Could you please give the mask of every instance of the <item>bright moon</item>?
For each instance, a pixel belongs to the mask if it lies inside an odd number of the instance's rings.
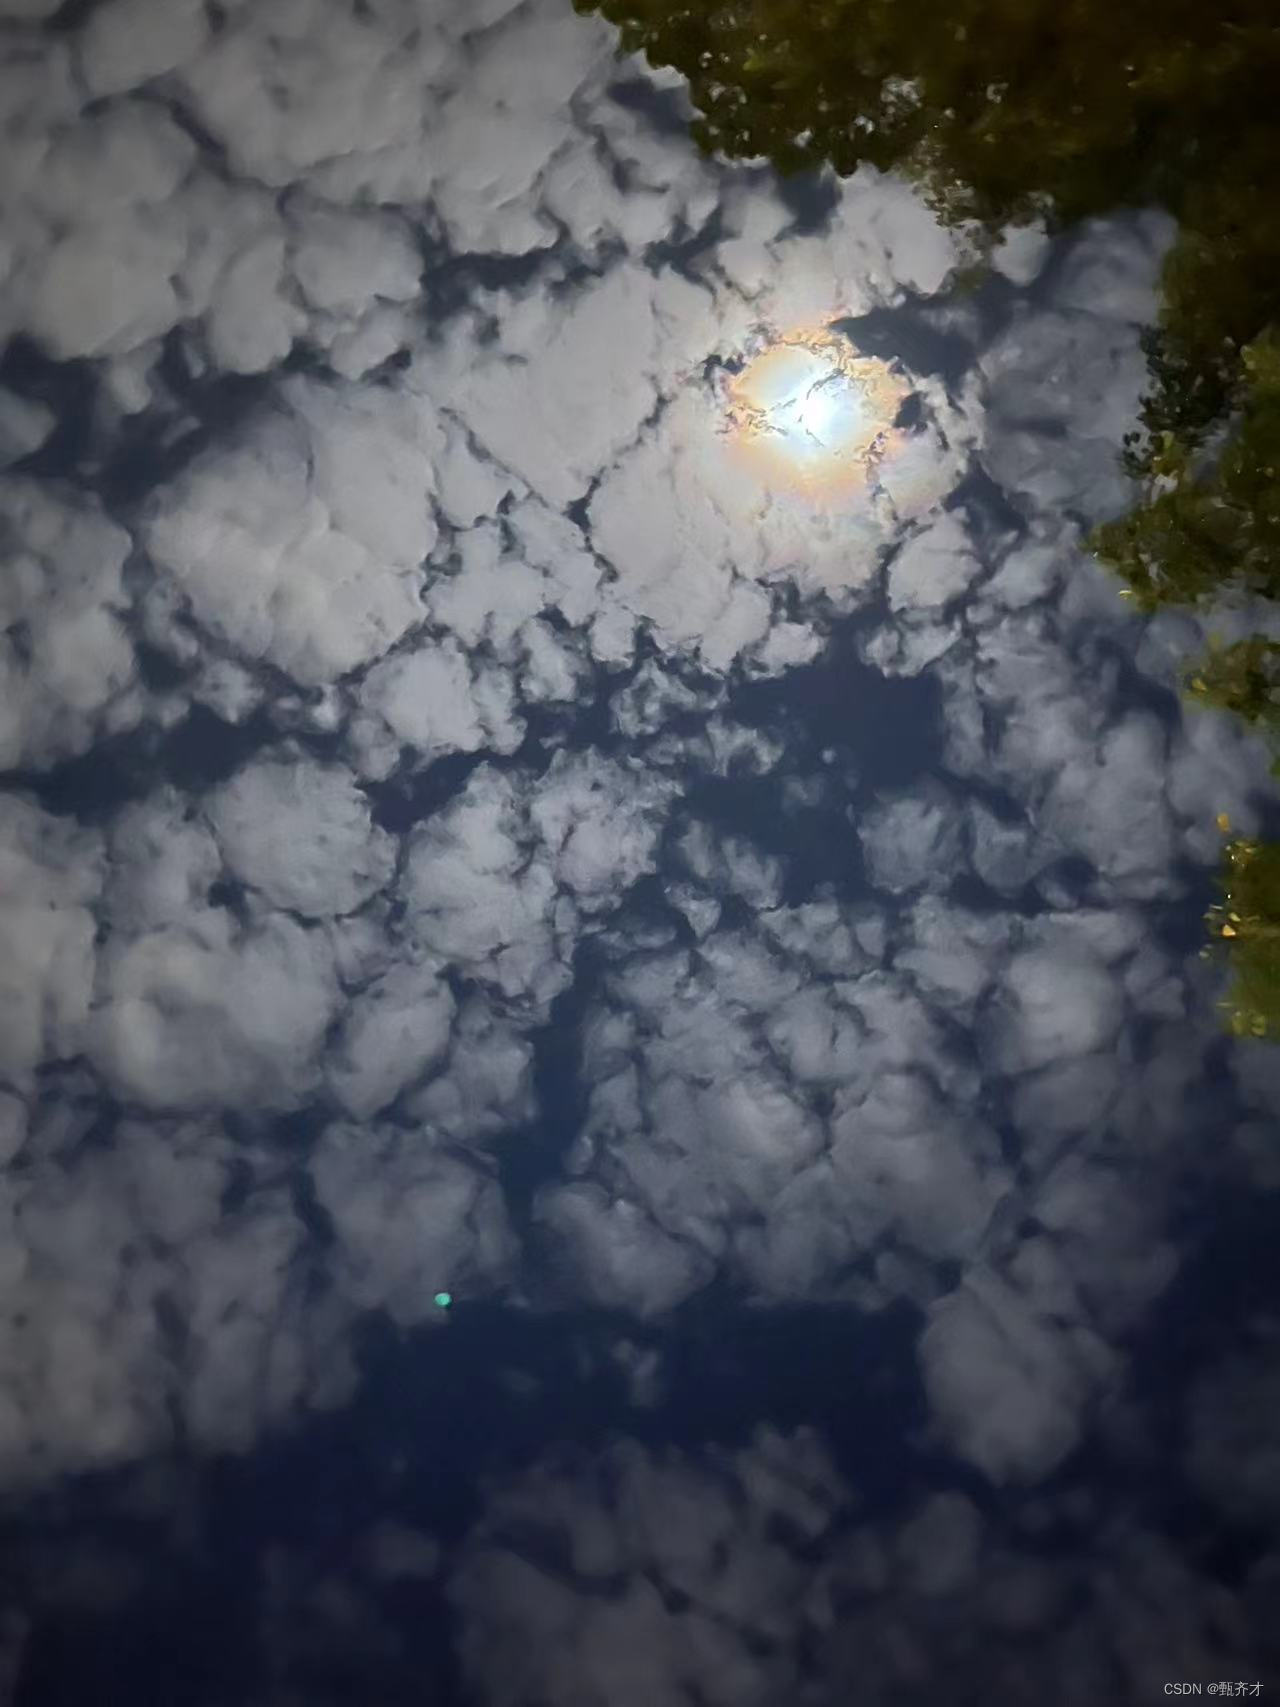
[[[825,507],[866,490],[897,435],[893,424],[909,388],[884,362],[856,356],[845,338],[824,329],[800,329],[769,343],[726,387],[726,426],[729,437],[757,480],[775,490],[789,490]]]

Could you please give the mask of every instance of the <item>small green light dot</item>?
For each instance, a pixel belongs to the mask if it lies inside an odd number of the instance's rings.
[[[434,1296],[434,1303],[442,1309],[448,1309],[452,1303],[452,1295],[446,1291],[439,1291]]]

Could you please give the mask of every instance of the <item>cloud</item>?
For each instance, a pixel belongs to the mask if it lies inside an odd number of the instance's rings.
[[[20,1090],[31,1086],[37,1068],[46,1060],[74,1056],[83,1044],[93,992],[95,921],[91,910],[102,884],[102,851],[99,837],[50,816],[15,794],[0,795],[0,855],[4,872],[0,918],[3,948],[0,958],[0,999],[4,1017],[0,1029],[0,1075]]]
[[[663,806],[672,793],[671,783],[656,778],[636,780],[626,769],[586,756],[559,754],[554,757],[533,799],[526,780],[480,766],[452,807],[410,837],[403,882],[414,936],[426,948],[513,1001],[528,1003],[539,1013],[570,981],[569,957],[579,914],[613,907],[621,891],[652,866]]]
[[[1033,1068],[1113,1046],[1122,1014],[1120,992],[1102,962],[1082,944],[1071,945],[1060,939],[1022,950],[1006,968],[996,1008],[988,1017],[990,1058],[995,1067]]]
[[[1085,1404],[1100,1374],[1105,1374],[1109,1362],[1105,1346],[1087,1334],[1068,1337],[1043,1320],[997,1276],[974,1269],[959,1292],[934,1305],[920,1347],[923,1375],[941,1428],[961,1456],[972,1461],[995,1481],[1040,1479],[1062,1461],[1080,1437]]]
[[[665,649],[697,649],[708,668],[722,670],[767,637],[771,622],[767,585],[789,579],[808,597],[826,593],[846,606],[867,599],[885,548],[905,522],[939,502],[961,476],[962,453],[932,419],[891,444],[869,478],[868,489],[851,512],[833,518],[798,492],[769,492],[739,465],[723,427],[724,406],[713,383],[686,383],[661,413],[653,430],[608,473],[590,501],[593,541],[617,574],[615,596],[652,629]],[[750,348],[753,341],[746,329],[736,335],[738,352]],[[655,511],[650,494],[663,491],[664,501]],[[947,409],[940,397],[934,401],[939,416]]]
[[[41,766],[85,751],[99,736],[128,729],[142,714],[134,652],[124,620],[129,603],[122,574],[131,546],[129,536],[92,505],[61,496],[34,481],[10,477],[0,481],[0,534],[8,561],[0,606],[5,631],[0,667],[0,769]]]
[[[961,828],[959,812],[944,787],[926,785],[880,801],[859,822],[859,836],[871,881],[878,887],[896,895],[923,885],[945,887],[958,870],[961,858]]]
[[[371,824],[369,806],[349,775],[337,767],[318,766],[290,756],[262,760],[243,769],[217,791],[208,805],[208,815],[230,870],[240,879],[261,892],[271,906],[314,917],[353,911],[390,881],[396,855],[392,838]]]
[[[843,960],[820,908],[790,913],[765,893],[759,935],[710,930],[695,953],[642,953],[608,976],[609,1009],[586,1028],[583,1071],[592,1087],[575,1169],[590,1182],[547,1186],[539,1198],[540,1212],[563,1237],[559,1256],[595,1294],[648,1312],[668,1306],[703,1285],[721,1263],[765,1297],[880,1295],[860,1265],[888,1255],[896,1241],[936,1259],[972,1254],[1007,1183],[992,1134],[949,1110],[929,1081],[958,1088],[964,1079],[928,1013],[900,981],[872,973],[827,983],[821,971],[825,955]]]
[[[417,567],[436,539],[429,502],[429,448],[438,433],[430,414],[381,390],[338,394],[328,387],[302,381],[287,390],[288,412],[272,412],[251,426],[243,443],[210,449],[156,500],[143,533],[148,551],[175,578],[198,621],[249,658],[265,658],[307,686],[321,685],[382,654],[423,617]]]
[[[332,1223],[336,1247],[330,1260],[335,1293],[360,1310],[384,1308],[395,1322],[407,1326],[440,1316],[432,1296],[443,1288],[461,1299],[473,1291],[490,1292],[511,1275],[516,1249],[496,1182],[483,1166],[434,1149],[427,1135],[371,1129],[367,1126],[332,1126],[323,1134],[308,1165],[317,1199]]]
[[[1172,239],[1173,223],[1161,214],[1147,213],[1086,228],[1053,286],[1053,308],[1020,304],[1006,330],[981,354],[982,406],[989,424],[981,459],[986,470],[1027,510],[1061,510],[1090,524],[1118,513],[1132,500],[1130,485],[1117,464],[1117,449],[1134,419],[1148,377],[1137,339],[1138,322],[1150,323],[1159,264]]]
[[[570,979],[563,932],[570,919],[558,913],[556,884],[547,856],[528,858],[520,845],[522,825],[519,803],[510,780],[487,765],[476,772],[455,805],[409,838],[403,884],[414,936],[422,946],[513,1001],[525,999],[541,1012]]]
[[[827,1442],[818,1431],[758,1429],[743,1447],[655,1448],[625,1438],[591,1453],[560,1451],[494,1484],[449,1576],[447,1587],[462,1627],[460,1650],[466,1678],[481,1700],[499,1707],[584,1695],[619,1705],[650,1699],[731,1703],[859,1697],[879,1702],[1034,1698],[1065,1707],[1102,1688],[1123,1698],[1159,1688],[1170,1668],[1202,1685],[1227,1673],[1270,1674],[1253,1647],[1264,1624],[1246,1598],[1187,1561],[1122,1498],[1105,1519],[1072,1520],[1072,1496],[1041,1503],[1037,1520],[981,1508],[961,1491],[910,1490],[889,1512],[859,1510],[863,1490],[837,1469]]]
[[[105,1143],[79,1144],[94,1110],[70,1104],[32,1128],[22,1176],[6,1183],[6,1306],[0,1340],[7,1396],[0,1417],[0,1476],[14,1488],[52,1475],[115,1466],[170,1443],[175,1423],[203,1450],[243,1450],[302,1403],[328,1404],[347,1396],[351,1377],[340,1336],[341,1320],[327,1300],[308,1299],[297,1263],[307,1235],[285,1192],[252,1179],[262,1163],[213,1128],[196,1124],[120,1122]],[[236,1170],[248,1167],[252,1184],[239,1209],[227,1209],[223,1199]]]
[[[342,1106],[355,1118],[366,1119],[391,1103],[402,1090],[439,1061],[449,1045],[457,1005],[441,975],[443,968],[439,962],[398,960],[351,997],[345,1008],[341,1029],[327,1066],[326,1079]]]
[[[914,535],[891,560],[888,577],[888,601],[891,610],[944,605],[965,591],[981,570],[962,518],[953,512],[946,512],[922,533]]]
[[[160,796],[124,817],[112,842],[112,873],[105,900],[115,925],[93,955],[94,930],[87,930],[88,976],[94,980],[93,1011],[82,1032],[82,1044],[118,1095],[147,1107],[171,1111],[224,1107],[284,1109],[297,1106],[317,1077],[319,1056],[338,998],[333,944],[283,914],[266,911],[242,916],[206,898],[220,865],[210,834],[186,819],[177,800]],[[269,828],[239,851],[258,854],[260,875],[286,883]],[[304,873],[294,872],[291,898],[309,900]]]
[[[818,1441],[802,1432],[791,1439],[763,1431],[740,1452],[716,1451],[705,1463],[675,1452],[652,1456],[634,1442],[621,1442],[595,1461],[543,1466],[498,1490],[449,1584],[463,1623],[462,1657],[465,1670],[485,1701],[510,1705],[583,1690],[620,1707],[658,1699],[737,1703],[773,1701],[793,1693],[798,1681],[793,1628],[806,1574],[791,1538],[816,1539],[825,1531],[840,1486]],[[527,1548],[514,1539],[523,1529]]]
[[[161,1450],[178,1430],[201,1451],[243,1450],[276,1424],[351,1393],[354,1325],[375,1312],[408,1330],[437,1320],[435,1290],[665,1318],[713,1284],[755,1308],[831,1303],[908,1323],[931,1415],[926,1438],[999,1491],[1029,1489],[1067,1465],[1185,1250],[1171,1208],[1201,1171],[1206,1097],[1251,1181],[1280,1091],[1256,1056],[1215,1076],[1212,989],[1165,936],[1221,809],[1249,829],[1264,763],[1222,720],[1177,721],[1167,692],[1187,630],[1134,621],[1080,549],[1083,528],[1129,500],[1114,460],[1146,376],[1139,342],[1170,228],[1147,213],[1004,246],[999,286],[961,307],[944,296],[961,250],[907,185],[866,170],[808,214],[764,170],[702,160],[605,25],[548,2],[191,5],[109,0],[44,32],[34,3],[14,30],[0,326],[17,344],[0,410],[0,510],[10,562],[0,763],[23,774],[1,798],[0,1138],[10,1202],[3,1473],[12,1487]],[[1013,1633],[991,1664],[1007,1698],[1121,1699],[1148,1675],[1143,1596],[1199,1663],[1211,1589],[1148,1534],[1103,1537],[1079,1573],[1041,1556],[953,1491],[842,1533],[849,1497],[820,1442],[801,1434],[699,1458],[630,1447],[497,1494],[453,1581],[467,1668],[483,1699],[532,1700],[586,1677],[605,1699],[793,1700],[813,1655],[831,1698],[934,1699],[983,1670],[988,1631]],[[756,359],[797,337],[868,431],[844,509],[743,459],[731,394]],[[1266,1468],[1247,1440],[1235,1482],[1202,1398],[1188,1462],[1228,1516]],[[110,740],[93,824],[59,814],[83,772],[49,770]],[[789,393],[753,427],[792,439],[803,414]],[[533,1159],[528,1223],[506,1165],[519,1142]],[[72,434],[59,385],[91,399]],[[868,667],[903,693],[877,713]],[[532,1548],[507,1506],[545,1532]]]
[[[104,954],[89,1051],[109,1082],[123,1098],[162,1110],[190,1110],[218,1106],[284,1110],[299,1105],[316,1078],[319,1057],[338,998],[331,951],[303,928],[284,918],[270,918],[246,933],[225,909],[207,908],[184,926],[169,926],[111,946]]]

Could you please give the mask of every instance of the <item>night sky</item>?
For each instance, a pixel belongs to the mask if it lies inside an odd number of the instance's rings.
[[[1223,968],[1200,954],[1223,834],[1280,834],[1266,750],[1226,716],[1182,706],[1178,671],[1208,635],[1252,632],[1252,616],[1134,615],[1081,542],[1135,499],[1117,458],[1147,380],[1141,345],[1174,223],[1156,209],[1007,238],[976,285],[960,240],[894,177],[790,179],[698,155],[681,81],[617,53],[614,29],[555,0],[0,0],[0,1706],[26,1707],[1094,1707],[1160,1700],[1174,1683],[1280,1686],[1280,1051],[1223,1034]]]

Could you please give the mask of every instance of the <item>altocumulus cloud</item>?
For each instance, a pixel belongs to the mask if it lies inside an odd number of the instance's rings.
[[[1274,1186],[1261,1133],[1280,1107],[1275,1070],[1215,1041],[1211,975],[1165,926],[1213,849],[1212,812],[1256,829],[1263,759],[1225,720],[1180,721],[1167,688],[1196,625],[1130,618],[1080,550],[1083,529],[1127,500],[1115,455],[1134,408],[1167,222],[1147,213],[1005,248],[996,284],[970,303],[947,295],[959,247],[904,185],[865,171],[804,219],[763,170],[709,164],[651,114],[681,90],[614,56],[613,32],[551,0],[267,0],[253,5],[111,0],[49,29],[54,3],[3,6],[6,249],[0,263],[0,522],[6,558],[0,723],[0,1109],[6,1227],[0,1472],[15,1489],[187,1440],[224,1451],[354,1391],[353,1336],[372,1311],[410,1328],[432,1319],[435,1288],[660,1317],[717,1280],[752,1302],[910,1309],[931,1441],[997,1488],[1038,1485],[1126,1389],[1128,1345],[1179,1269],[1179,1194],[1205,1176],[1196,1140],[1211,1102],[1229,1177]],[[600,1700],[837,1698],[858,1651],[865,1699],[917,1700],[981,1662],[974,1632],[1000,1630],[999,1664],[1024,1692],[1066,1702],[1149,1686],[1149,1625],[1185,1632],[1189,1675],[1211,1591],[1135,1520],[1094,1528],[1052,1566],[958,1495],[925,1497],[898,1534],[867,1520],[817,1438],[764,1438],[712,1462],[628,1446],[497,1489],[453,1582],[468,1666],[489,1700],[523,1702],[590,1675]],[[843,509],[735,459],[730,414],[754,360],[795,342],[852,352],[812,382],[853,387],[832,407],[874,410]],[[1228,1514],[1251,1500],[1207,1383],[1191,1408],[1191,1472]],[[500,1158],[541,1120],[565,1128],[527,1205],[508,1202]],[[550,1027],[571,1027],[577,1112],[547,1106],[537,1061]],[[893,771],[893,703],[934,708],[930,756]],[[1246,1359],[1222,1377],[1250,1416],[1267,1400]],[[1060,1667],[1018,1645],[1052,1628]],[[920,1619],[928,1635],[917,1676],[903,1654]],[[524,1508],[549,1532],[531,1551]]]

